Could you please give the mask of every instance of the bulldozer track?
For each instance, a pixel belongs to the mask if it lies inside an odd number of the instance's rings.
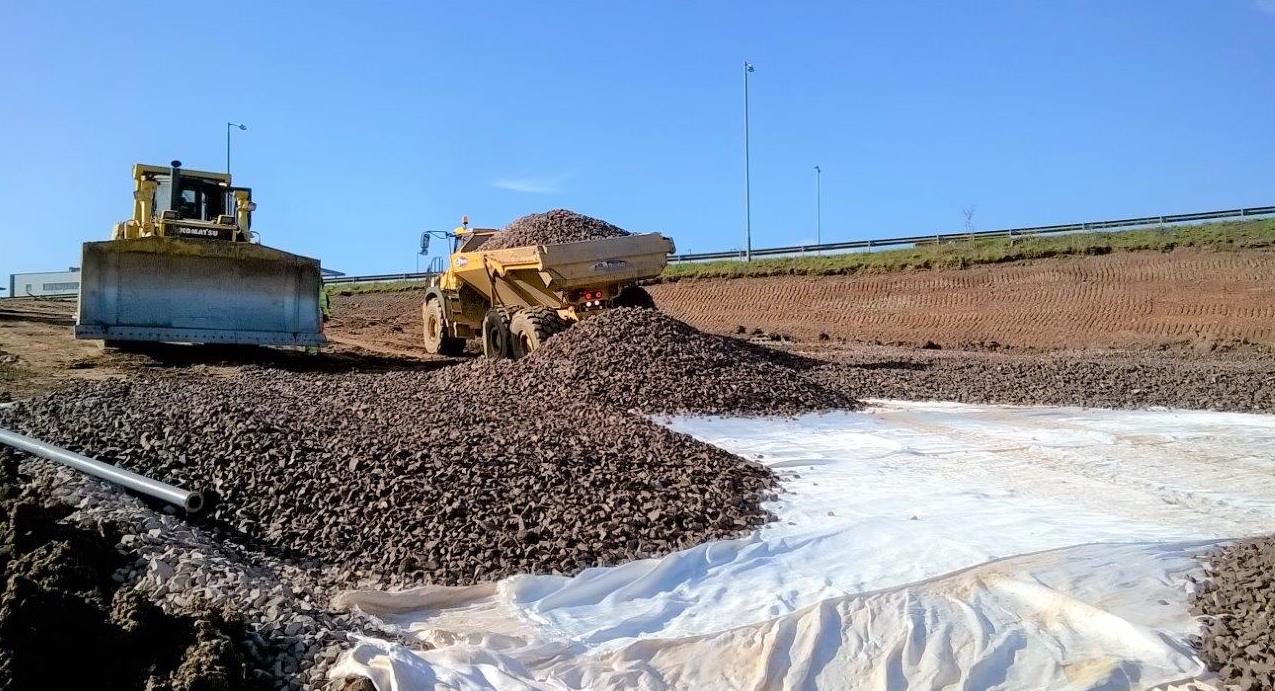
[[[1193,346],[1232,341],[1275,346],[1275,253],[1179,250],[1168,253],[1144,253],[1060,258],[962,269],[849,276],[801,276],[692,280],[656,285],[649,288],[661,309],[700,328],[720,332],[758,328],[804,341],[818,339],[822,333],[834,339],[911,345],[931,342],[948,348],[988,344],[1032,348]]]

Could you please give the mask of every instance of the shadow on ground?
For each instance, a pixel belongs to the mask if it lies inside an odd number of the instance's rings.
[[[229,366],[251,366],[300,372],[347,372],[429,370],[450,366],[468,358],[415,358],[382,354],[361,350],[339,350],[310,353],[300,350],[260,346],[205,344],[194,345],[157,343],[132,343],[107,349],[103,359],[123,368],[155,368],[186,367],[194,365]]]

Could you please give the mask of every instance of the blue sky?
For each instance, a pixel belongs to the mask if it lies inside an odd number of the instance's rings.
[[[974,226],[988,228],[1275,203],[1275,0],[1002,0],[761,3],[733,0],[718,2],[95,3],[9,3],[0,26],[0,137],[1,274],[77,265],[79,242],[109,238],[110,226],[130,213],[130,164],[181,159],[189,168],[223,169],[226,120],[245,122],[249,130],[235,133],[233,169],[237,183],[252,186],[259,208],[254,221],[266,244],[320,258],[325,266],[358,273],[413,270],[419,230],[451,228],[464,213],[483,226],[501,225],[525,213],[566,206],[638,231],[664,231],[685,251],[727,250],[743,244],[742,62],[751,60],[754,247],[814,241],[814,164],[823,167],[823,239],[859,239],[961,228],[964,207],[975,206]]]

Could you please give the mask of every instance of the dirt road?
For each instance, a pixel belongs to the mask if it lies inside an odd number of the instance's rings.
[[[649,287],[661,309],[704,330],[729,333],[740,327],[784,334],[800,341],[815,341],[823,334],[835,341],[905,345],[936,344],[944,348],[981,348],[1004,346],[1033,349],[1183,347],[1206,350],[1246,343],[1275,346],[1275,252],[1214,252],[1179,250],[1169,253],[1128,253],[979,266],[962,270],[920,271],[870,275],[687,280]]]
[[[47,389],[59,381],[74,378],[97,378],[110,375],[111,371],[100,344],[93,341],[78,341],[71,337],[71,329],[74,319],[75,301],[7,299],[0,301],[0,401]]]
[[[424,298],[423,289],[398,292],[378,293],[336,293],[331,296],[331,318],[325,325],[325,333],[331,342],[370,349],[389,354],[417,357],[430,357],[423,345],[422,303]]]
[[[0,300],[0,402],[24,398],[80,380],[97,380],[163,370],[195,367],[233,377],[244,365],[260,365],[296,371],[334,372],[432,369],[449,364],[452,359],[429,356],[422,347],[407,342],[408,337],[396,328],[406,317],[390,309],[364,311],[355,305],[343,302],[336,328],[329,327],[330,344],[317,357],[295,349],[256,348],[252,346],[147,344],[137,353],[104,350],[101,342],[75,339],[72,334],[75,305],[73,301]],[[358,328],[368,328],[367,340],[358,338]],[[364,327],[346,326],[366,323]]]

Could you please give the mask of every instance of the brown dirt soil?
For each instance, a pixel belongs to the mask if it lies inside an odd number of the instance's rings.
[[[287,370],[337,372],[430,369],[448,364],[451,360],[429,356],[423,349],[409,345],[397,349],[394,337],[403,338],[394,328],[402,316],[390,309],[364,311],[346,304],[347,323],[371,324],[367,344],[339,328],[328,327],[330,344],[316,357],[295,349],[261,348],[251,346],[142,344],[136,352],[106,351],[100,342],[76,340],[72,335],[75,301],[0,300],[0,402],[28,397],[82,380],[100,380],[158,370],[201,366],[212,373],[234,376],[241,366],[252,364]],[[414,291],[411,298],[403,300],[404,306],[421,299],[421,293]],[[392,294],[375,294],[378,299]]]
[[[901,345],[933,344],[946,348],[1016,347],[1033,349],[1183,347],[1206,350],[1237,345],[1275,346],[1275,251],[1216,252],[1179,249],[1169,253],[1127,253],[978,266],[962,270],[923,271],[851,276],[809,276],[692,280],[652,285],[648,289],[661,309],[701,329],[721,333],[756,329],[788,335],[799,341],[834,340]]]
[[[422,303],[426,292],[422,289],[399,292],[332,294],[330,300],[331,319],[324,325],[325,333],[330,342],[398,355],[429,358],[433,357],[424,349],[423,338]]]
[[[103,356],[103,349],[98,342],[75,340],[71,334],[76,303],[72,300],[48,300],[0,299],[0,401],[42,391],[68,379],[100,379],[118,373]]]
[[[242,622],[227,619],[224,613],[209,612],[201,618],[169,615],[134,591],[122,588],[112,577],[115,570],[137,556],[116,550],[119,536],[106,527],[93,531],[60,522],[70,507],[46,505],[33,495],[17,494],[16,456],[0,449],[0,571],[4,577],[0,582],[0,689],[81,688],[128,691],[137,690],[192,691],[196,689],[262,689],[266,686],[250,679],[247,662],[250,654],[241,644],[246,630]],[[71,642],[77,647],[73,656],[66,649]]]

